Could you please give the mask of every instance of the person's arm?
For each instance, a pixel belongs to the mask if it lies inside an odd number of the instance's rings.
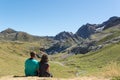
[[[45,71],[50,72],[50,68],[48,63],[47,68],[47,70]]]
[[[40,63],[38,63],[37,66],[36,70],[37,74],[37,76],[39,76],[40,70],[39,69]]]
[[[27,75],[27,70],[26,72],[27,68],[27,59],[24,64],[24,71],[26,77]]]

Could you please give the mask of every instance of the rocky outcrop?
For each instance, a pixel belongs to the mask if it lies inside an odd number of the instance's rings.
[[[46,52],[49,54],[53,54],[65,51],[65,50],[73,45],[77,44],[82,42],[84,40],[82,38],[75,34],[75,36],[73,33],[69,32],[66,32],[64,31],[58,34],[54,37],[54,40],[56,40],[56,43],[51,46],[50,48],[46,49]]]
[[[72,32],[68,32],[65,31],[61,32],[54,37],[55,40],[65,40],[69,38],[73,38],[74,34]]]
[[[95,49],[96,47],[97,49],[96,43],[95,45],[95,41],[90,41],[92,42],[84,42],[80,44],[77,45],[70,50],[70,53],[77,54],[84,54]]]
[[[81,36],[79,37],[85,38],[85,39],[90,37],[91,34],[95,33],[96,28],[96,24],[91,24],[87,23],[87,24],[80,27],[76,33],[76,35]]]
[[[60,42],[62,41],[58,42],[52,45],[50,48],[46,49],[46,52],[49,54],[54,54],[59,53],[63,51],[71,46],[72,46],[72,44],[65,42]]]
[[[108,20],[104,22],[100,25],[100,27],[104,26],[104,30],[109,28],[112,27],[116,26],[116,25],[120,24],[120,17],[115,16],[113,17],[112,17]]]
[[[54,40],[62,41],[65,42],[66,40],[71,42],[72,43],[76,43],[82,40],[82,38],[77,35],[72,33],[73,32],[68,32],[65,31],[61,32],[54,37]]]

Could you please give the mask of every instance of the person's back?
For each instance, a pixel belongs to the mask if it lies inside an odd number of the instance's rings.
[[[41,60],[39,64],[39,77],[52,77],[52,75],[49,71],[48,56],[45,54],[43,54]]]
[[[40,72],[39,76],[42,77],[50,77],[50,75],[48,71],[49,65],[48,63],[42,63],[44,64],[40,64],[39,70]]]
[[[39,62],[38,61],[34,59],[35,55],[34,52],[29,53],[32,54],[31,58],[27,59],[25,62],[25,75],[28,76],[37,76],[37,71],[39,68]]]
[[[25,65],[25,75],[28,76],[37,76],[38,63],[38,61],[34,59],[30,58],[26,60]]]

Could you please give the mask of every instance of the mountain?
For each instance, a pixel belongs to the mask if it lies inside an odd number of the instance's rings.
[[[14,33],[18,32],[10,28],[7,29],[1,32],[3,34],[8,34]]]
[[[76,35],[81,36],[79,37],[85,38],[85,39],[90,37],[90,35],[95,33],[96,27],[98,25],[94,24],[91,24],[87,23],[87,24],[80,27],[76,33]]]
[[[82,41],[82,38],[76,35],[75,36],[72,32],[68,32],[64,31],[62,32],[61,32],[54,37],[54,40],[64,41],[67,40],[71,41],[71,43],[76,43],[80,41],[81,39]]]
[[[14,41],[41,41],[39,40],[47,38],[51,39],[53,37],[43,37],[31,35],[25,32],[20,31],[16,31],[10,28],[7,29],[0,32],[0,40]]]
[[[66,49],[74,45],[82,42],[84,40],[82,38],[76,35],[75,36],[72,32],[68,32],[64,31],[59,33],[54,37],[55,42],[56,41],[50,48],[46,49],[46,51],[49,55],[50,54],[58,53],[66,51]]]
[[[120,18],[115,16],[110,18],[109,19],[101,24],[92,24],[88,23],[80,27],[76,33],[74,34],[71,32],[67,32],[65,31],[61,32],[54,37],[54,41],[55,39],[56,41],[52,46],[45,50],[48,54],[52,54],[56,53],[65,52],[77,54],[79,53],[84,54],[91,51],[95,51],[100,49],[104,46],[105,40],[107,44],[107,41],[112,40],[110,41],[111,43],[114,42],[116,39],[116,37],[119,37],[119,32]],[[98,43],[102,43],[100,44],[98,46]],[[119,38],[116,40],[119,41]]]
[[[120,17],[114,16],[110,18],[106,21],[101,24],[91,24],[87,23],[87,24],[80,27],[76,33],[77,35],[81,37],[87,39],[85,38],[90,38],[91,35],[96,33],[97,32],[104,30],[109,28],[114,27],[120,24]]]
[[[106,21],[101,24],[92,24],[88,23],[80,27],[75,34],[71,32],[64,31],[59,33],[55,36],[51,37],[49,36],[45,36],[43,37],[31,35],[25,32],[20,31],[16,31],[10,28],[9,28],[5,30],[0,32],[0,40],[13,41],[25,41],[29,42],[33,41],[40,41],[44,48],[45,46],[46,48],[46,52],[49,54],[51,54],[63,52],[79,54],[80,53],[84,54],[91,51],[95,51],[101,49],[104,45],[105,44],[110,43],[110,44],[116,41],[116,38],[118,42],[119,41],[120,25],[120,17],[113,16]]]
[[[55,40],[64,40],[69,38],[73,38],[73,34],[74,35],[72,32],[68,32],[64,31],[62,32],[61,32],[54,37]]]
[[[101,24],[100,27],[103,26],[104,26],[104,30],[109,28],[112,27],[113,27],[120,24],[120,17],[114,16],[110,18],[108,18],[110,19],[106,21]]]

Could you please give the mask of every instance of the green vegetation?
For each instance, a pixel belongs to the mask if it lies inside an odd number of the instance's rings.
[[[9,75],[18,76],[24,76],[24,62],[29,56],[29,52],[34,50],[35,51],[38,53],[39,53],[39,50],[40,44],[43,44],[39,42],[30,43],[28,42],[0,42],[0,77],[3,76]],[[56,77],[62,77],[66,78],[70,77],[74,77],[75,76],[74,72],[75,74],[75,69],[73,69],[67,66],[63,66],[61,63],[53,61],[50,61],[50,63],[51,71],[55,78]]]
[[[51,67],[50,65],[51,69],[49,70],[52,72],[53,76],[59,78],[64,77],[62,78],[67,78],[71,77],[71,78],[76,76],[75,73],[76,75],[76,70],[75,69],[68,66],[64,66],[66,65],[60,63],[60,62],[51,61],[50,63]]]
[[[112,28],[110,28],[98,33],[91,36],[91,39],[96,40],[98,40],[98,44],[102,44],[104,42],[115,38],[119,36],[120,36],[119,32],[120,34],[120,28],[116,27]]]
[[[50,70],[54,77],[63,77],[65,78],[79,76],[86,76],[90,75],[95,76],[99,76],[109,77],[113,77],[113,80],[117,79],[119,75],[120,77],[120,48],[120,41],[119,43],[113,44],[107,46],[102,48],[102,49],[95,52],[90,52],[86,54],[81,54],[69,56],[65,58],[63,57],[68,54],[66,53],[62,53],[48,56],[50,57]],[[29,53],[31,50],[35,50],[38,54],[39,51],[40,43],[38,42],[31,43],[27,42],[0,42],[0,64],[1,62],[0,69],[0,76],[12,75],[23,76],[24,74],[24,61],[29,57]]]
[[[29,51],[30,53],[31,47],[38,46],[38,44],[29,43],[17,42],[0,42],[0,76],[11,75],[23,75],[24,73],[24,62],[26,58],[27,56],[28,58],[28,55]]]
[[[110,80],[120,80],[120,76],[116,77],[114,77]]]
[[[117,32],[112,32],[112,34],[107,36],[99,41],[99,43],[101,43],[112,39],[116,37],[120,36],[119,32],[120,34],[120,31],[115,31]]]
[[[94,76],[102,75],[106,77],[119,76],[120,74],[120,52],[119,54],[120,50],[120,43],[115,44],[111,45],[110,45],[100,50],[95,52],[91,52],[87,54],[82,54],[76,55],[66,58],[63,60],[64,59],[58,60],[68,66],[70,66],[74,68],[76,67],[78,69],[79,75],[96,75]],[[105,73],[108,71],[109,68],[109,71],[110,71],[112,72],[108,72],[110,74]],[[112,67],[112,70],[111,69]]]

